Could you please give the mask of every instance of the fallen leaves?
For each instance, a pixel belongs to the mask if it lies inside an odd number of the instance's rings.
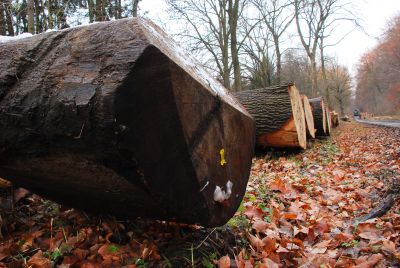
[[[296,156],[273,158],[267,162],[263,159],[257,159],[253,166],[249,188],[252,194],[251,198],[245,197],[245,214],[251,225],[251,232],[246,234],[251,248],[251,255],[260,267],[386,267],[394,263],[400,264],[398,260],[400,245],[399,231],[400,227],[400,211],[398,207],[393,209],[384,217],[360,223],[355,221],[359,216],[368,212],[379,202],[388,185],[396,179],[400,181],[399,157],[395,148],[400,148],[400,130],[364,127],[356,124],[346,124],[340,128],[341,133],[330,140],[314,144],[314,148]]]
[[[340,133],[331,139],[315,143],[313,148],[295,156],[285,154],[265,160],[255,159],[245,199],[235,218],[225,227],[227,231],[222,234],[220,228],[216,231],[195,226],[183,226],[172,223],[163,223],[152,221],[129,221],[125,222],[89,216],[79,211],[63,209],[22,189],[14,192],[19,205],[16,216],[19,220],[6,225],[9,235],[0,243],[0,266],[23,267],[24,263],[34,267],[133,267],[202,267],[236,267],[240,268],[261,267],[344,267],[397,267],[400,263],[400,210],[398,204],[384,216],[364,222],[354,220],[369,212],[382,198],[388,186],[400,178],[400,130],[365,127],[353,124],[345,124],[340,127]],[[171,243],[183,257],[175,264],[168,254]],[[209,249],[218,249],[218,253],[210,251],[206,257],[202,248],[198,250],[197,245],[205,246]],[[0,196],[2,204],[11,204]],[[193,238],[188,244],[185,239],[189,237]]]

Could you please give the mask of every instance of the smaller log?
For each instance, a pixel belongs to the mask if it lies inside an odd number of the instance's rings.
[[[351,121],[350,120],[349,116],[346,115],[342,117],[341,116],[340,120],[347,122]]]
[[[327,129],[325,110],[325,105],[324,101],[322,97],[318,97],[318,98],[309,99],[309,102],[311,106],[313,114],[314,124],[316,131],[316,136],[326,136],[326,127]]]
[[[257,145],[263,148],[267,147],[286,148],[297,148],[306,149],[306,125],[304,112],[301,97],[296,87],[292,84],[287,84],[271,87],[244,91],[234,94],[254,118],[256,125],[256,141]]]
[[[326,136],[330,136],[331,134],[332,128],[331,124],[330,111],[329,107],[326,106],[325,112],[326,122]]]
[[[333,128],[334,126],[334,128],[338,126],[339,124],[339,117],[337,112],[336,111],[332,111],[330,114],[331,116],[331,124]]]
[[[302,102],[304,110],[305,118],[307,129],[307,136],[311,138],[315,138],[315,131],[314,120],[313,116],[312,109],[307,96],[303,95],[302,96]]]

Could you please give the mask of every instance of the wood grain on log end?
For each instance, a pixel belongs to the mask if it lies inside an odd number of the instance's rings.
[[[301,96],[302,98],[303,104],[305,117],[306,121],[307,131],[307,136],[313,138],[315,138],[315,131],[314,120],[312,110],[307,96],[303,95]]]
[[[326,136],[330,136],[331,134],[332,128],[331,124],[330,111],[329,107],[325,107],[325,111],[326,123]]]

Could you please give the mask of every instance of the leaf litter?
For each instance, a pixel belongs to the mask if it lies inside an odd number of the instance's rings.
[[[371,127],[353,123],[342,123],[331,138],[314,142],[311,149],[296,154],[285,152],[270,152],[254,159],[246,195],[236,215],[223,227],[209,229],[197,226],[139,219],[128,221],[120,221],[111,217],[92,216],[77,210],[66,208],[20,188],[14,190],[7,181],[0,180],[1,229],[2,235],[0,246],[0,267],[240,267],[389,267],[400,267],[400,206],[397,198],[390,210],[379,217],[364,221],[360,220],[381,202],[389,191],[399,194],[400,176],[400,129]]]

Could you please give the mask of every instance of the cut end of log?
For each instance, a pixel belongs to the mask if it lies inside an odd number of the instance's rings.
[[[332,125],[331,127],[331,122],[330,111],[329,107],[325,107],[325,111],[326,125],[326,135],[329,136],[331,135]]]
[[[331,126],[333,127],[337,127],[339,124],[339,116],[337,112],[336,111],[332,111],[330,114],[331,122]]]
[[[307,136],[312,137],[310,138],[315,138],[315,131],[314,120],[312,110],[307,96],[303,95],[301,95],[303,103],[305,118],[307,129]]]
[[[309,99],[309,102],[311,106],[313,115],[315,129],[316,129],[315,135],[318,136],[326,136],[327,134],[327,123],[326,108],[324,100],[321,96],[317,98]]]

